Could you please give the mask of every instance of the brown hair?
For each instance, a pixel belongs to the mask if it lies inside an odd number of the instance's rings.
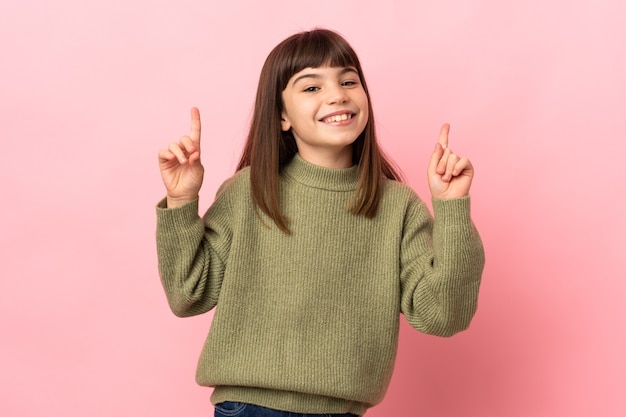
[[[282,231],[289,233],[286,217],[280,212],[278,181],[280,169],[288,163],[297,152],[297,146],[291,131],[285,132],[281,130],[281,115],[283,110],[282,93],[293,75],[306,68],[316,68],[328,65],[332,67],[354,67],[357,71],[368,99],[369,118],[364,130],[353,144],[353,163],[358,164],[359,176],[359,183],[350,207],[350,212],[371,218],[375,216],[382,193],[382,177],[402,181],[398,171],[384,155],[377,143],[373,114],[370,97],[358,57],[355,52],[343,37],[332,31],[324,29],[317,29],[292,35],[274,48],[267,58],[261,71],[250,130],[237,170],[249,166],[252,198],[256,206],[269,216]]]

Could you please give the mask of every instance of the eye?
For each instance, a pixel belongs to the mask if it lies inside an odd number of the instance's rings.
[[[341,83],[342,86],[346,87],[350,87],[355,86],[359,84],[357,81],[351,80],[346,80]]]
[[[304,92],[314,92],[319,91],[320,88],[316,86],[311,86],[304,89]]]

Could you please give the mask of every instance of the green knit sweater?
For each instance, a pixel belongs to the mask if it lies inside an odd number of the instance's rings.
[[[203,219],[199,218],[197,201],[168,210],[162,200],[157,209],[157,245],[161,279],[172,311],[179,316],[197,315],[216,308],[211,328],[199,360],[196,377],[199,384],[214,387],[213,404],[228,400],[245,402],[299,413],[359,413],[381,401],[390,381],[397,348],[400,312],[418,331],[446,337],[467,328],[475,311],[484,258],[483,247],[470,218],[469,199],[433,200],[434,222],[427,207],[408,186],[387,179],[378,212],[372,220],[346,210],[358,184],[357,168],[329,169],[309,164],[296,155],[280,174],[280,199],[283,212],[288,217],[291,234],[282,233],[268,217],[256,215],[250,192],[249,170],[244,168],[223,184]]]

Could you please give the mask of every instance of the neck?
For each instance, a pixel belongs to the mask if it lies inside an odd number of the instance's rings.
[[[336,191],[353,191],[357,189],[359,180],[359,173],[358,166],[354,165],[348,168],[336,169],[323,167],[309,162],[305,160],[297,153],[293,158],[283,169],[281,173],[284,177],[315,188]]]
[[[349,168],[353,166],[352,153],[352,146],[347,146],[338,151],[334,150],[324,150],[308,148],[299,149],[298,152],[302,159],[312,164],[327,168]]]

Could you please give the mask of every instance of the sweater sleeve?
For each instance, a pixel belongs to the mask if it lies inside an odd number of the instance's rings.
[[[476,310],[478,293],[484,262],[484,249],[477,231],[470,217],[470,201],[468,197],[448,200],[433,200],[434,222],[426,206],[420,201],[410,206],[406,215],[401,250],[401,309],[411,326],[424,333],[447,337],[466,329],[469,325]]]
[[[228,220],[230,209],[226,196],[218,191],[216,200],[203,218],[198,215],[198,199],[183,206],[169,209],[165,207],[165,199],[157,205],[157,253],[160,277],[170,307],[175,316],[186,317],[204,313],[212,309],[217,304],[231,239],[231,232]]]

